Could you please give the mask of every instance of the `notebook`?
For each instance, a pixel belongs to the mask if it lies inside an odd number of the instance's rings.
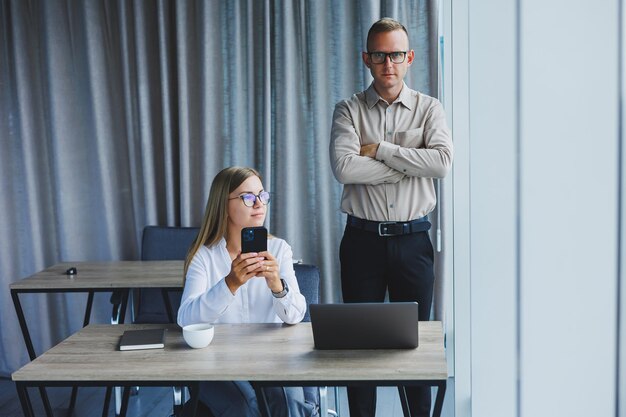
[[[310,313],[315,349],[412,349],[418,347],[418,302],[397,302],[395,303],[356,303],[334,304],[310,304]]]
[[[121,338],[119,348],[121,351],[132,350],[149,349],[164,348],[165,329],[143,329],[141,330],[125,330]]]

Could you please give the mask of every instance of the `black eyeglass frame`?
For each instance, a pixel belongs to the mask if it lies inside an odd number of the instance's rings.
[[[395,64],[400,64],[405,62],[407,55],[409,51],[397,51],[387,52],[376,51],[368,52],[370,51],[366,52],[366,53],[373,64],[382,64],[386,62],[388,56],[390,60],[390,61]],[[375,54],[382,54],[383,58],[380,62],[376,62],[373,58],[372,55]],[[392,57],[393,54],[402,54],[402,60],[398,62],[395,62]]]
[[[241,195],[227,199],[229,200],[233,200],[239,198],[242,200],[243,204],[247,207],[254,207],[254,204],[255,206],[257,200],[261,202],[261,204],[266,205],[268,205],[271,199],[271,195],[270,192],[266,191],[262,191],[258,194],[255,194],[250,192],[248,193],[242,193]],[[246,204],[246,201],[245,196],[249,196],[248,195],[254,196],[255,198],[252,203],[252,205],[250,205]],[[262,200],[261,195],[263,194],[267,195],[267,201],[265,202]]]

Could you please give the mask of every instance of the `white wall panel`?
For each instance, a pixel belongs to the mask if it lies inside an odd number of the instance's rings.
[[[626,9],[622,0],[621,12],[619,24],[620,28],[621,54],[620,59],[621,63],[620,80],[620,96],[622,105],[620,111],[620,133],[621,151],[620,170],[621,186],[620,191],[621,211],[620,215],[621,223],[620,235],[618,248],[620,249],[619,258],[620,269],[619,270],[620,293],[621,293],[619,306],[620,310],[619,321],[619,374],[617,395],[619,396],[618,403],[618,409],[616,415],[619,417],[626,417],[626,305],[625,307],[626,299],[626,167],[624,166],[626,162],[626,144],[624,143],[626,136],[626,33]]]
[[[557,416],[580,417],[614,415],[615,395],[616,303],[618,151],[618,25],[617,1],[565,1],[521,0],[521,23],[521,200],[521,412],[521,417]]]
[[[516,233],[517,203],[516,174],[517,170],[516,77],[516,31],[515,0],[485,0],[470,3],[469,22],[470,140],[471,310],[471,328],[472,348],[471,352],[472,416],[497,417],[512,417],[516,415],[516,345],[517,341],[516,316],[517,309],[516,272],[517,237]]]
[[[452,102],[455,143],[454,191],[455,377],[461,389],[456,392],[457,417],[468,417],[467,405],[474,417],[616,416],[618,324],[626,341],[626,318],[617,323],[618,274],[624,275],[624,238],[626,207],[619,207],[620,166],[626,158],[620,145],[619,0],[597,2],[554,0],[467,0],[451,2],[450,24],[452,28]],[[626,393],[626,371],[620,374],[621,391]],[[623,406],[618,415],[626,416]]]
[[[466,2],[455,2],[451,0],[444,0],[442,5],[444,16],[443,22],[447,53],[443,68],[444,93],[443,102],[452,131],[455,150],[455,160],[452,167],[453,215],[453,299],[453,337],[446,336],[448,345],[454,344],[454,362],[449,362],[449,366],[454,366],[454,417],[471,417],[471,359],[470,330],[471,326],[470,303],[470,237],[469,204],[470,200],[469,159],[469,87],[468,55],[469,51],[468,6]]]

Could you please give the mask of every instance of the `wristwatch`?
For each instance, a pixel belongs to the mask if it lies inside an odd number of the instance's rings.
[[[289,289],[285,280],[281,278],[281,282],[283,286],[283,288],[282,290],[278,292],[273,292],[272,290],[272,295],[276,298],[283,298],[288,293]]]

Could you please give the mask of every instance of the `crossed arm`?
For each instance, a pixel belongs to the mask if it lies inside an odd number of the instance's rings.
[[[423,132],[424,148],[410,148],[383,141],[379,143],[361,145],[361,141],[354,124],[352,115],[345,102],[339,102],[335,108],[331,137],[330,151],[331,165],[335,176],[340,183],[347,184],[367,184],[396,183],[408,176],[437,178],[444,177],[450,169],[453,151],[449,133],[445,121],[445,115],[440,104],[436,102],[427,112]]]

